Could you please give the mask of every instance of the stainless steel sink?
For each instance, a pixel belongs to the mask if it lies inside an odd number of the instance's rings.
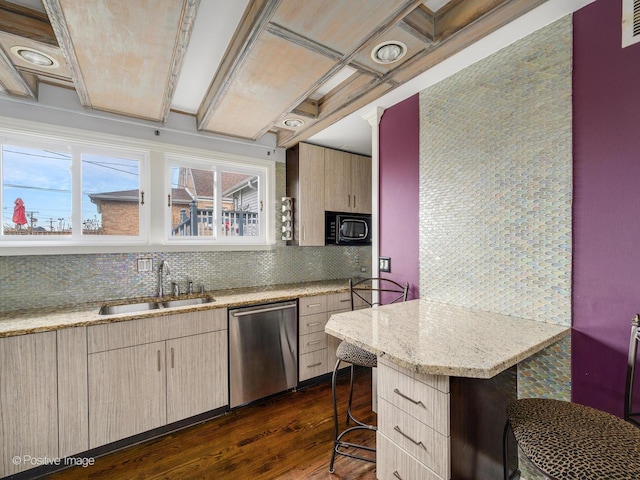
[[[197,305],[209,303],[216,301],[210,297],[199,297],[197,298],[177,299],[164,302],[161,302],[161,308],[181,307],[184,306]]]
[[[214,302],[216,300],[209,296],[203,297],[177,299],[164,301],[144,302],[133,303],[118,305],[104,305],[100,308],[99,313],[101,315],[106,315],[141,312],[151,310],[185,306],[198,305]]]
[[[119,305],[105,305],[100,308],[99,313],[101,315],[106,315],[126,313],[132,313],[151,310],[157,309],[161,308],[157,302],[142,302],[140,303],[135,303]]]

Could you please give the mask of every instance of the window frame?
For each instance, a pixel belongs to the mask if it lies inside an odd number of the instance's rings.
[[[140,245],[148,242],[149,207],[146,200],[144,205],[139,204],[139,226],[138,235],[125,236],[121,235],[86,235],[82,233],[82,154],[101,155],[133,159],[139,162],[139,192],[149,191],[149,177],[148,172],[149,152],[138,148],[117,146],[108,144],[87,142],[66,137],[52,138],[46,135],[15,133],[10,133],[0,130],[0,144],[33,149],[42,149],[64,151],[70,153],[71,223],[71,234],[51,236],[45,235],[25,235],[18,239],[12,235],[5,235],[0,231],[0,247],[46,247],[65,246]],[[2,163],[3,159],[0,150],[0,188],[4,189],[4,183]],[[0,208],[5,208],[3,190],[0,196]]]
[[[67,254],[152,253],[160,252],[217,251],[263,251],[277,248],[276,231],[276,165],[281,161],[275,153],[275,147],[264,148],[265,158],[255,154],[252,146],[243,147],[232,141],[227,145],[206,145],[208,139],[196,141],[196,146],[189,146],[188,138],[176,137],[175,143],[159,142],[156,135],[149,139],[138,136],[125,136],[118,133],[106,133],[78,128],[4,117],[0,116],[0,142],[9,143],[19,141],[28,146],[56,148],[67,145],[77,145],[89,150],[97,150],[135,152],[145,156],[144,172],[141,171],[140,189],[145,191],[144,222],[140,232],[142,239],[133,242],[128,236],[116,242],[112,235],[86,235],[78,241],[70,237],[46,241],[31,237],[29,241],[4,238],[0,243],[0,256]],[[199,159],[208,162],[212,160],[261,169],[265,175],[262,187],[263,207],[262,223],[264,235],[260,240],[241,240],[231,241],[229,237],[213,242],[200,242],[196,241],[181,243],[167,241],[165,213],[166,198],[165,181],[167,177],[165,161],[167,155],[173,155],[183,158]],[[76,208],[72,200],[72,208]]]
[[[171,175],[173,167],[182,167],[213,171],[230,170],[234,172],[258,176],[258,201],[260,206],[259,213],[259,234],[255,236],[222,236],[218,234],[220,222],[222,217],[222,200],[218,193],[214,194],[214,220],[216,224],[214,228],[215,236],[172,236],[170,232],[172,228],[172,205],[170,201],[164,203],[165,209],[164,222],[165,226],[164,235],[164,241],[169,245],[268,245],[271,220],[267,214],[270,210],[269,193],[269,166],[253,161],[248,161],[239,157],[232,158],[230,155],[218,154],[206,157],[187,155],[180,153],[167,152],[165,156],[165,183],[164,198],[169,199],[172,193]],[[213,186],[215,192],[222,192],[221,179],[219,175]]]

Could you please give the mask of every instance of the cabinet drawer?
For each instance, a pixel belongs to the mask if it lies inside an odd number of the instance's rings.
[[[114,323],[89,326],[87,330],[88,340],[88,353],[93,353],[138,345],[226,329],[227,325],[227,309],[219,309],[207,310],[126,321]]]
[[[426,466],[442,477],[448,479],[450,474],[450,437],[442,434],[427,426],[388,402],[383,398],[379,397],[378,412],[378,421],[379,431]]]
[[[351,311],[351,295],[349,291],[327,295],[327,307],[328,311],[334,313],[340,311]]]
[[[303,381],[326,373],[327,369],[327,351],[324,349],[302,355],[299,358],[299,381]]]
[[[328,319],[328,313],[318,313],[299,317],[299,329],[298,331],[299,335],[304,335],[317,332],[323,332]]]
[[[299,299],[299,316],[303,316],[327,311],[327,295],[318,295],[320,296],[303,297]]]
[[[323,331],[319,332],[300,336],[299,345],[299,350],[301,355],[315,351],[324,349],[327,350],[327,335]]]
[[[378,431],[376,439],[377,457],[376,473],[379,480],[445,480],[417,460],[391,441],[383,434]]]
[[[449,435],[449,394],[440,391],[407,375],[387,366],[379,361],[378,368],[378,395],[408,414],[432,428],[445,435]]]

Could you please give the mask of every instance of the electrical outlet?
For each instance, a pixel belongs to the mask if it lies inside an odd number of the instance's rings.
[[[391,268],[390,257],[379,257],[379,271],[382,272],[390,273],[391,272]]]
[[[142,258],[137,260],[137,271],[140,272],[148,272],[152,271],[153,267],[153,259],[151,258]]]

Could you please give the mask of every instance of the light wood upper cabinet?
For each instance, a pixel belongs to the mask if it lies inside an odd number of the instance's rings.
[[[327,149],[325,153],[325,210],[329,211],[371,214],[372,209],[371,194],[371,158],[334,150]]]
[[[351,154],[340,151],[327,149],[325,153],[325,181],[324,185],[325,197],[325,211],[348,212],[352,212],[352,196],[351,179],[352,175],[351,168]]]
[[[287,196],[294,198],[294,243],[301,246],[325,246],[325,211],[372,214],[371,158],[304,143],[287,150]]]
[[[324,181],[325,169],[325,149],[314,145],[301,143],[287,151],[287,196],[294,198],[294,243],[301,246],[321,246],[325,244],[325,219],[324,214],[325,196],[325,185]]]
[[[353,213],[372,214],[372,165],[371,158],[359,155],[351,154],[351,189],[353,197]]]
[[[56,352],[56,331],[10,337],[0,339],[0,478],[34,467],[23,457],[28,455],[34,458],[58,458],[58,422]]]

